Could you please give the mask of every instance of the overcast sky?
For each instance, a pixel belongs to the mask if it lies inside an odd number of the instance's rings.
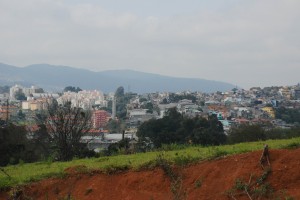
[[[113,69],[130,69],[178,77],[188,77],[224,81],[246,88],[253,86],[294,85],[300,81],[300,0],[294,0],[0,0],[0,62],[22,67],[31,64],[44,63],[77,67],[97,71]]]

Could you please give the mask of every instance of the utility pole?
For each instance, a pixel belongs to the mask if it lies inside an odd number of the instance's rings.
[[[9,117],[9,99],[7,99],[6,106],[6,125],[8,125]]]

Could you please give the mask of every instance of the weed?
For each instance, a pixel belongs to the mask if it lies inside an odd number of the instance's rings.
[[[49,200],[49,195],[47,191],[46,193],[45,200]]]
[[[130,165],[126,164],[122,165],[114,165],[106,166],[103,170],[103,172],[108,174],[112,174],[128,170],[129,168],[130,170]]]
[[[286,200],[294,200],[295,198],[291,196],[286,193],[286,190],[282,190],[280,191],[279,192],[279,196],[277,196],[276,200],[278,199],[279,200],[283,200],[281,199]]]
[[[159,149],[163,151],[168,151],[179,150],[184,149],[188,147],[188,145],[183,144],[179,144],[174,143],[170,144],[162,144],[162,147]]]
[[[8,177],[4,177],[0,179],[0,191],[4,190],[9,189],[11,185],[16,185],[17,183],[18,182],[14,179]]]
[[[90,170],[84,165],[77,165],[79,166],[75,166],[74,169],[76,173],[88,173]]]
[[[249,186],[247,183],[240,179],[237,179],[235,182],[234,189],[244,191],[244,190],[248,190]]]
[[[9,195],[10,199],[21,199],[23,194],[23,191],[21,187],[17,186],[18,187],[14,187],[10,190]]]
[[[294,200],[294,198],[289,196],[285,197],[285,200]]]
[[[179,166],[186,166],[188,164],[192,163],[193,160],[194,162],[194,158],[189,155],[178,155],[177,153],[177,155],[174,159],[175,164]]]
[[[224,156],[228,154],[228,152],[224,150],[221,150],[221,149],[217,147],[213,147],[212,150],[212,156],[211,156],[214,160],[214,158],[218,158]]]
[[[43,165],[45,164],[49,169],[54,161],[54,158],[52,156],[48,156],[50,157],[44,158],[43,162],[38,163],[38,164]]]
[[[170,161],[169,161],[166,159],[164,154],[163,153],[159,153],[161,154],[158,154],[155,160],[155,165],[159,167],[163,170],[166,175],[172,179],[173,179],[177,176],[176,175],[172,169]]]
[[[185,190],[183,190],[182,178],[179,176],[171,182],[171,191],[173,194],[174,200],[179,200],[186,199],[186,196],[187,194]]]
[[[265,196],[270,196],[273,192],[273,190],[269,183],[264,183],[266,184],[261,184],[261,185],[253,189],[252,194],[253,192],[253,197],[260,198],[258,197]]]
[[[23,166],[24,165],[24,161],[21,159],[20,158],[18,162],[20,166]]]
[[[298,142],[293,142],[289,144],[287,144],[282,146],[282,148],[287,149],[295,149],[300,147],[300,143]]]
[[[256,181],[257,184],[262,184],[266,179],[271,172],[271,168],[266,168],[266,171],[265,169],[263,173]]]
[[[182,177],[172,169],[171,163],[166,159],[164,154],[158,154],[156,158],[156,166],[160,167],[169,178],[170,178],[171,182],[170,188],[172,193],[173,193],[174,200],[178,200],[185,199],[186,195],[186,192],[183,190],[182,185]]]
[[[262,174],[255,182],[252,182],[252,179],[253,175],[251,174],[248,183],[241,179],[236,180],[234,185],[230,190],[226,191],[227,196],[231,197],[232,199],[236,199],[235,196],[239,194],[239,195],[243,194],[248,196],[249,199],[259,199],[262,197],[269,197],[273,194],[273,190],[269,183],[264,183],[268,176],[271,172],[271,168],[267,168]]]
[[[85,196],[86,195],[90,194],[93,190],[92,188],[88,188],[85,192]]]
[[[58,195],[60,192],[59,188],[57,186],[55,187],[53,193],[54,191],[54,194]]]
[[[194,184],[195,186],[195,188],[200,188],[201,187],[203,182],[203,178],[200,178],[196,180]]]
[[[72,195],[70,193],[68,194],[67,195],[63,197],[59,197],[58,200],[75,200],[74,196],[73,198]]]
[[[103,157],[99,158],[95,161],[98,162],[102,162],[110,160],[109,159],[109,157]]]

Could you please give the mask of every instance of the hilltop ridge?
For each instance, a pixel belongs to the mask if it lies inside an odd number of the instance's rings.
[[[22,68],[0,63],[0,84],[5,85],[21,84],[26,86],[37,85],[47,90],[56,91],[60,91],[65,87],[70,85],[75,86],[79,86],[80,88],[92,90],[95,89],[101,90],[105,93],[115,91],[120,85],[127,89],[127,88],[132,92],[142,93],[161,92],[167,91],[172,92],[184,91],[184,90],[208,92],[223,91],[229,90],[236,87],[232,84],[219,81],[208,80],[197,78],[182,78],[166,76],[130,70],[111,70],[98,72],[94,72],[89,70],[65,66],[60,66],[45,64],[36,64],[27,66]]]

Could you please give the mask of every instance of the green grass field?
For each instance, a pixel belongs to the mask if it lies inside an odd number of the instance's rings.
[[[8,166],[2,169],[11,177],[9,177],[0,170],[0,189],[2,189],[13,186],[20,185],[39,180],[50,177],[63,177],[65,174],[65,169],[69,167],[80,165],[86,166],[84,170],[88,171],[93,170],[100,170],[104,172],[110,172],[127,169],[138,170],[142,168],[150,168],[153,166],[158,155],[162,155],[172,163],[176,165],[185,165],[192,162],[198,162],[204,160],[213,159],[221,156],[244,153],[263,149],[263,145],[267,143],[270,149],[274,149],[291,148],[300,146],[300,138],[292,138],[294,139],[278,140],[272,140],[257,142],[234,144],[236,145],[227,145],[210,147],[192,146],[176,150],[162,151],[132,154],[130,155],[121,155],[115,156],[73,160],[69,162],[41,162]],[[174,145],[174,149],[176,149],[176,145]]]

